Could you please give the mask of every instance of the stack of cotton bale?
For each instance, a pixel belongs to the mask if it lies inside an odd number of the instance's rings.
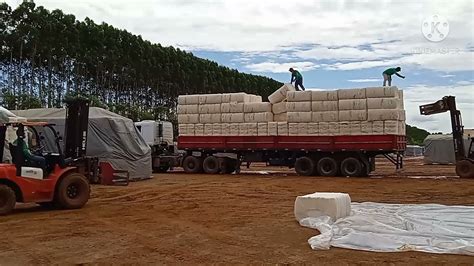
[[[367,102],[367,110],[368,131],[372,134],[390,134],[405,135],[405,121],[406,117],[404,109],[403,98],[403,91],[397,89],[397,87],[375,87],[373,88],[366,88]],[[370,132],[370,125],[372,129]]]
[[[295,91],[295,87],[290,84],[285,84],[277,90],[268,97],[270,103],[272,107],[272,112],[274,116],[274,122],[270,122],[268,125],[268,135],[275,136],[279,135],[282,136],[286,136],[289,134],[288,121],[287,96],[290,93]]]

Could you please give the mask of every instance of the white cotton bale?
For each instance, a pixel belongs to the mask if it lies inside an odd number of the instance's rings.
[[[247,123],[247,132],[249,136],[258,136],[258,123]]]
[[[399,133],[399,127],[398,125],[399,121],[397,120],[388,120],[384,121],[384,134],[391,134],[398,135]]]
[[[268,97],[269,102],[273,104],[280,102],[281,102],[287,98],[287,92],[290,91],[295,91],[295,89],[293,85],[289,84],[285,84],[277,90]]]
[[[209,124],[220,123],[221,121],[221,114],[219,113],[215,114],[199,114],[199,123]]]
[[[327,122],[320,122],[318,123],[319,129],[319,135],[332,135],[329,132],[329,124],[331,123]]]
[[[337,101],[338,99],[338,94],[337,90],[327,91],[313,91],[315,90],[311,91],[312,97],[312,101]]]
[[[274,121],[277,122],[287,122],[288,120],[288,115],[286,114],[289,114],[285,112],[285,113],[278,114],[274,115]]]
[[[348,99],[365,99],[366,97],[366,89],[364,88],[360,89],[340,89],[336,92],[338,92],[338,98],[339,100]]]
[[[367,111],[365,110],[347,110],[343,111],[339,111],[339,120],[342,121],[363,121],[367,120]]]
[[[353,121],[351,122],[350,123],[350,134],[353,135],[360,135],[362,134],[361,127],[361,123],[358,121]]]
[[[397,95],[398,99],[400,99],[400,109],[404,109],[404,101],[403,90],[398,90]]]
[[[328,122],[328,126],[327,133],[329,135],[334,135],[332,136],[339,135],[340,135],[340,127],[339,122]]]
[[[298,123],[298,135],[302,135],[304,136],[308,135],[308,123]]]
[[[227,136],[231,135],[230,130],[230,123],[222,123],[221,126],[221,132],[223,136]]]
[[[256,95],[250,95],[250,101],[256,103],[262,102],[262,96]]]
[[[237,102],[241,103],[250,102],[250,98],[251,98],[248,94],[241,92],[239,93],[230,93],[229,95],[230,97],[228,102]],[[227,102],[227,99],[226,100]]]
[[[312,122],[335,122],[339,121],[339,118],[338,111],[326,111],[324,112],[312,112]]]
[[[379,109],[378,109],[369,109],[368,112],[368,116],[367,120],[369,121],[373,121],[382,120],[382,121],[387,120],[400,120],[401,115],[404,115],[404,111],[402,110]]]
[[[239,136],[240,134],[240,125],[243,123],[233,123],[229,124],[230,126],[230,135],[233,136]]]
[[[277,136],[278,134],[278,122],[268,122],[268,135],[271,136]]]
[[[214,136],[218,136],[222,135],[222,125],[219,123],[216,123],[212,124],[212,135]]]
[[[367,98],[393,98],[397,96],[397,93],[398,89],[396,86],[393,86],[389,87],[370,87],[366,88],[366,94]]]
[[[312,105],[310,101],[305,102],[303,101],[299,102],[287,102],[286,104],[286,108],[288,111],[289,112],[310,112],[312,107]]]
[[[221,106],[221,112],[224,113],[243,113],[244,111],[244,103],[235,102],[231,102],[229,103],[222,103]]]
[[[315,135],[313,136],[319,135],[319,123],[311,122],[312,123],[308,123],[307,130],[308,135]]]
[[[287,112],[287,108],[286,106],[287,102],[285,101],[283,101],[278,103],[272,104],[272,110],[273,114],[277,115],[278,114],[285,113]]]
[[[258,123],[257,126],[258,127],[257,132],[258,136],[267,136],[268,134],[268,123]]]
[[[179,95],[178,98],[178,105],[195,105],[199,104],[199,95]]]
[[[246,123],[240,123],[239,126],[239,136],[248,136],[248,124]]]
[[[190,124],[199,123],[199,118],[200,120],[199,114],[178,114],[178,124]]]
[[[384,121],[373,121],[372,124],[372,130],[373,134],[383,134],[384,132]]]
[[[278,124],[278,136],[288,136],[289,132],[288,123],[286,122],[277,122]]]
[[[269,112],[263,112],[259,113],[244,113],[244,121],[247,123],[251,123],[268,122],[272,122],[273,120],[273,113]]]
[[[213,124],[204,124],[204,135],[207,136],[212,136],[213,130]]]
[[[178,132],[180,136],[187,136],[188,134],[188,129],[187,124],[179,124],[178,127]]]
[[[346,110],[366,110],[367,108],[367,100],[365,99],[346,99],[344,100],[339,100],[338,107],[339,111]]]
[[[221,121],[224,123],[243,123],[244,121],[244,114],[242,113],[222,113],[221,116]]]
[[[312,99],[312,91],[288,91],[287,94],[287,101],[290,102],[310,102]]]
[[[401,100],[397,98],[368,98],[367,101],[367,108],[370,109],[400,109],[402,105]]]
[[[194,124],[195,134],[196,136],[200,136],[204,135],[204,124],[198,123],[199,124]]]
[[[300,123],[313,122],[312,120],[312,116],[311,112],[289,112],[287,113],[288,117],[288,122],[293,123]],[[318,121],[313,121],[316,122]]]
[[[221,104],[201,104],[203,105],[199,105],[199,114],[217,114],[221,113]]]
[[[312,106],[311,110],[316,112],[327,111],[337,111],[339,110],[338,105],[339,101],[312,101],[311,106],[312,104]]]
[[[406,120],[406,111],[404,110],[397,110],[399,114],[399,119],[397,120],[404,121]]]
[[[405,121],[398,121],[398,134],[401,135],[406,135],[406,125]]]
[[[343,122],[339,122],[339,130],[341,135],[351,135],[351,125],[349,121],[341,121]]]
[[[268,112],[272,112],[272,107],[271,103],[267,102],[253,102],[249,103],[244,103],[244,112],[247,113],[251,113]]]
[[[372,126],[373,122],[369,121],[362,121],[360,122],[361,130],[361,134],[364,135],[368,135],[373,134],[373,131]]]
[[[343,193],[321,193],[317,192],[317,193],[310,194],[302,196],[298,196],[295,201],[294,208],[294,214],[297,221],[300,221],[305,218],[317,218],[323,216],[329,216],[334,222],[338,219],[346,217],[351,214],[351,199],[349,194]]]
[[[198,114],[199,112],[199,105],[178,105],[177,108],[177,113],[180,114]]]
[[[218,104],[222,103],[222,94],[202,94],[204,95],[199,95],[199,103],[200,105],[207,104]]]
[[[288,123],[288,135],[291,136],[297,136],[298,134],[298,123]]]
[[[194,136],[195,134],[195,124],[187,124],[187,134],[190,136]]]

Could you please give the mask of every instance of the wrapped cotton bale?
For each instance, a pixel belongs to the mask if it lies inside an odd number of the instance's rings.
[[[224,113],[243,113],[244,111],[244,103],[232,102],[230,103],[222,103],[221,106],[221,112]]]
[[[372,128],[373,134],[383,134],[384,132],[384,122],[382,121],[373,121],[372,124]]]
[[[343,193],[315,193],[302,196],[298,196],[295,201],[294,208],[294,214],[297,221],[300,221],[305,218],[317,218],[323,216],[329,216],[334,222],[338,219],[346,217],[351,214],[351,199],[349,194]]]
[[[399,119],[397,120],[404,121],[406,120],[406,114],[405,110],[397,110],[397,111],[399,114]]]
[[[222,135],[222,125],[219,123],[216,123],[212,124],[212,135],[214,136],[218,136]]]
[[[347,110],[343,111],[339,111],[339,120],[344,121],[363,121],[367,120],[367,111],[365,110]]]
[[[202,95],[199,95],[199,103],[200,105],[207,104],[218,104],[222,103],[222,94],[206,94]]]
[[[249,136],[258,136],[258,123],[247,123],[247,132]]]
[[[307,130],[308,135],[319,135],[319,123],[311,122],[312,123],[308,123]]]
[[[204,124],[204,135],[208,136],[212,136],[213,132],[213,124]]]
[[[288,117],[288,122],[293,123],[300,123],[313,122],[311,112],[289,112],[287,113]],[[318,121],[313,121],[316,122]]]
[[[399,125],[398,127],[399,121],[397,120],[386,120],[388,121],[384,121],[384,134],[391,134],[398,135],[399,133]]]
[[[187,132],[189,136],[194,136],[195,134],[195,124],[187,124]]]
[[[404,110],[400,110],[380,109],[369,109],[368,112],[368,121],[387,120],[403,120],[400,118],[403,118],[405,113],[404,114]]]
[[[329,122],[320,122],[318,123],[319,127],[319,135],[332,135],[329,132]]]
[[[339,100],[348,99],[365,99],[366,97],[366,90],[364,89],[341,89],[337,91],[338,93],[338,98]]]
[[[391,98],[396,97],[397,93],[398,90],[396,86],[393,86],[389,87],[372,87],[366,88],[366,94],[367,98]]]
[[[339,102],[337,101],[314,101],[311,103],[312,107],[312,111],[318,112],[325,111],[337,111],[339,110],[338,105]]]
[[[234,123],[230,124],[230,135],[233,136],[239,136],[240,134],[240,125],[243,123]]]
[[[312,101],[337,101],[338,99],[338,94],[337,90],[332,90],[334,91],[311,91],[312,97]]]
[[[177,113],[180,114],[198,114],[199,112],[199,105],[178,105],[177,109]]]
[[[351,122],[350,123],[350,129],[351,135],[360,135],[362,134],[361,127],[361,123],[357,121],[353,121]]]
[[[343,122],[339,122],[339,130],[341,135],[351,135],[351,125],[349,121],[341,121]]]
[[[337,136],[335,135],[340,135],[340,127],[339,122],[328,122],[328,126],[327,133],[328,135]]]
[[[287,98],[287,92],[291,91],[295,91],[295,88],[290,84],[285,84],[273,93],[268,97],[269,102],[273,104],[281,102]]]
[[[312,112],[312,122],[335,122],[339,121],[338,111],[327,111],[323,112]]]
[[[308,123],[298,123],[298,135],[308,135]]]
[[[286,104],[287,102],[285,101],[283,101],[279,103],[272,104],[272,110],[273,114],[278,115],[276,114],[286,113],[287,111]]]
[[[178,132],[180,136],[188,136],[188,129],[187,125],[189,124],[179,124],[178,127]]]
[[[367,100],[365,99],[348,99],[344,100],[339,100],[338,106],[339,110],[339,111],[346,110],[366,110],[367,108]]]
[[[199,114],[199,121],[200,123],[209,124],[220,123],[221,121],[221,114],[219,113],[215,114]]]
[[[288,91],[287,94],[287,101],[290,102],[310,102],[312,99],[312,91]]]
[[[306,102],[300,101],[302,102],[287,102],[286,105],[288,112],[310,112],[312,107],[311,105],[312,105],[310,101]]]
[[[277,122],[278,124],[278,136],[288,136],[289,132],[288,123],[286,122]]]
[[[220,114],[221,112],[221,104],[201,104],[203,105],[199,105],[199,114]]]
[[[247,113],[253,113],[268,112],[272,112],[272,107],[271,103],[267,102],[253,102],[249,103],[244,103],[244,112]]]
[[[288,135],[291,136],[297,136],[298,134],[298,123],[288,123]]]
[[[222,102],[225,103],[237,102],[239,103],[250,102],[252,97],[249,95],[243,92],[238,92],[240,93],[231,93],[223,94],[222,98]]]
[[[199,123],[199,118],[200,120],[199,114],[178,114],[178,123],[181,124],[192,124]]]
[[[200,136],[204,135],[204,124],[198,123],[200,124],[194,124],[195,134],[196,136]]]
[[[244,114],[242,113],[222,113],[221,116],[221,121],[224,123],[243,123],[244,121]]]
[[[231,135],[230,124],[231,123],[222,123],[221,126],[221,131],[223,136],[227,136]]]
[[[362,121],[360,122],[361,130],[361,134],[364,135],[368,135],[373,134],[373,131],[372,126],[373,122],[369,121]]]
[[[248,136],[248,124],[246,123],[240,123],[239,126],[239,136]]]
[[[267,136],[268,134],[268,123],[258,123],[257,126],[258,127],[257,132],[258,136]]]
[[[278,122],[268,122],[268,135],[271,136],[277,136],[278,134]]]
[[[245,113],[244,116],[244,121],[247,123],[269,122],[271,122],[273,121],[273,113],[269,112],[264,112],[260,113]]]
[[[262,100],[262,96],[256,95],[250,95],[250,101],[256,103],[260,102],[261,104]]]
[[[405,121],[398,121],[398,134],[401,135],[406,135],[406,125]]]
[[[274,115],[274,121],[277,122],[287,122],[288,120],[288,116],[286,112],[284,113]]]
[[[400,100],[400,109],[404,109],[404,99],[403,92],[404,91],[400,90],[397,92],[397,96]]]
[[[396,98],[371,98],[367,99],[367,108],[370,109],[401,109],[402,104],[400,99]]]
[[[178,105],[195,105],[199,104],[199,95],[179,95],[178,98]]]

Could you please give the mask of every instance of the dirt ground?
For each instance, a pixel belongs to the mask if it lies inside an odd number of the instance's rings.
[[[63,264],[67,263],[122,264],[262,264],[376,264],[474,264],[474,257],[413,252],[391,253],[375,253],[333,248],[327,251],[312,251],[306,240],[319,232],[298,225],[293,216],[293,205],[296,196],[318,191],[327,192],[348,192],[354,202],[370,201],[392,203],[437,203],[451,205],[474,205],[474,180],[462,180],[455,177],[453,166],[425,166],[418,160],[406,160],[405,169],[397,173],[388,163],[380,163],[371,178],[330,178],[297,176],[290,170],[274,167],[271,172],[261,166],[251,167],[252,173],[247,172],[237,175],[189,175],[179,172],[155,175],[154,179],[133,183],[127,187],[92,186],[92,199],[83,209],[68,211],[46,210],[33,205],[22,205],[10,216],[0,218],[0,265],[19,264]]]

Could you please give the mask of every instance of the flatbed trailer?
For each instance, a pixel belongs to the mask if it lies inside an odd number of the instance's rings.
[[[205,172],[210,174],[223,172],[227,173],[239,170],[242,163],[263,162],[273,166],[287,166],[295,169],[298,174],[309,176],[313,175],[328,176],[366,176],[375,169],[375,157],[382,154],[399,169],[403,167],[403,153],[406,147],[406,137],[402,135],[347,135],[343,136],[178,136],[178,149],[186,151],[181,164],[185,171],[189,173]]]

